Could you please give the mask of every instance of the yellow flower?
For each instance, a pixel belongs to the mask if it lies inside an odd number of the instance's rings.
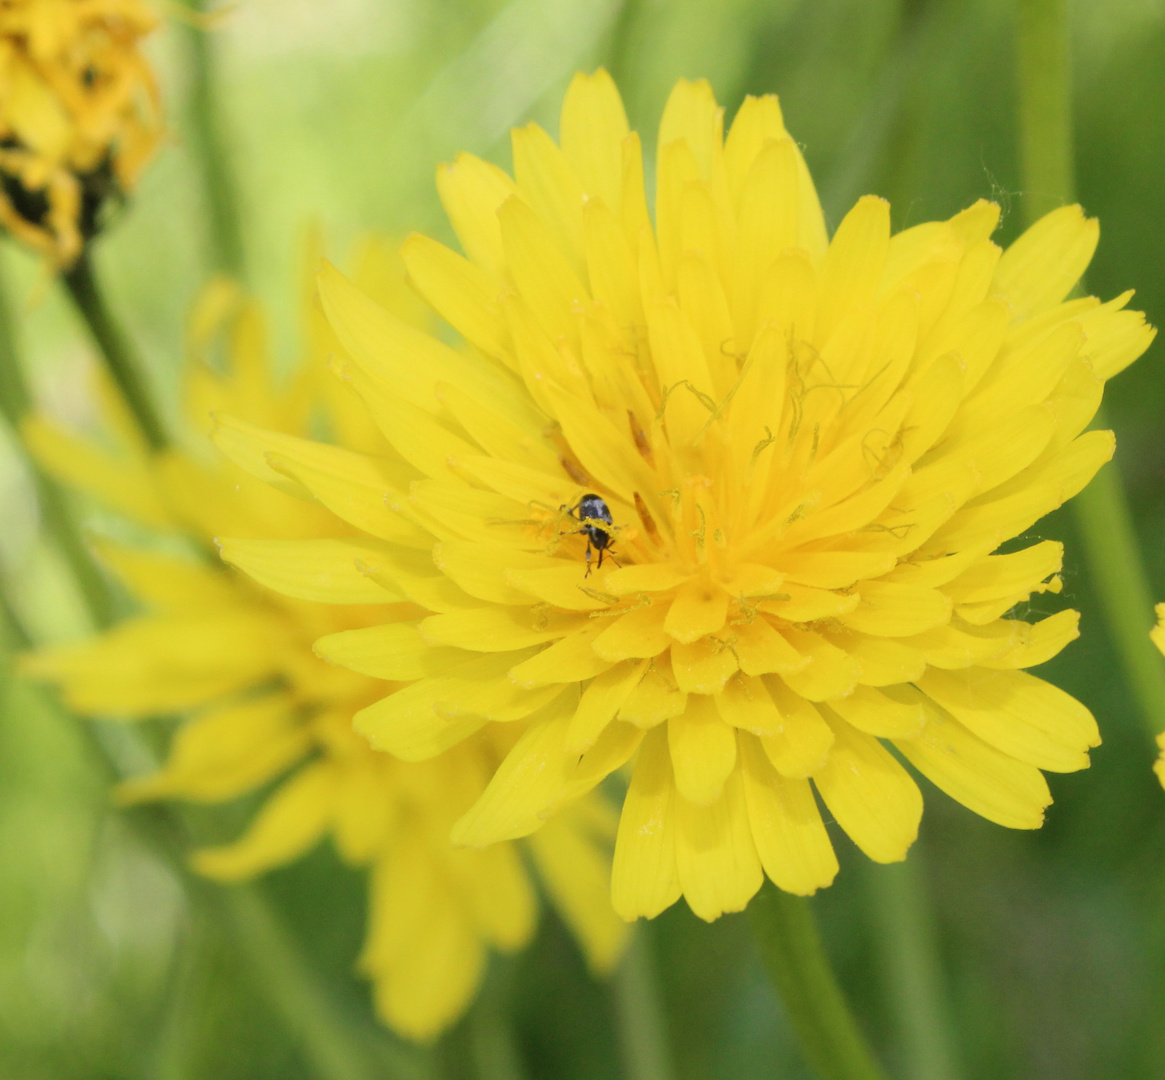
[[[473,349],[465,353],[403,324],[326,266],[319,281],[322,304],[351,361],[342,368],[396,453],[338,461],[324,448],[225,420],[217,441],[238,462],[274,482],[287,479],[368,536],[306,548],[283,543],[224,543],[224,556],[268,586],[335,602],[359,580],[376,582],[419,615],[330,638],[322,650],[332,661],[371,671],[368,655],[415,657],[418,678],[356,714],[354,725],[376,747],[419,761],[456,744],[490,720],[513,724],[521,736],[452,837],[473,849],[536,832],[554,812],[635,758],[619,826],[613,876],[613,905],[623,917],[654,916],[682,895],[703,919],[745,907],[766,874],[781,888],[805,895],[832,881],[838,865],[816,800],[871,859],[901,860],[917,833],[923,797],[902,760],[977,813],[1011,828],[1038,828],[1050,797],[1042,772],[1083,769],[1100,736],[1086,707],[1023,669],[1046,661],[1077,635],[1077,613],[1068,610],[1034,623],[1006,615],[1036,592],[1060,591],[1061,545],[1050,540],[991,554],[1081,489],[1114,451],[1111,432],[1086,431],[1105,381],[1145,350],[1154,334],[1127,300],[1066,299],[1092,256],[1099,228],[1073,205],[1047,215],[1004,253],[990,240],[1000,210],[990,202],[892,236],[887,203],[863,197],[829,240],[812,181],[773,96],[745,101],[727,137],[708,83],[679,82],[662,115],[653,224],[640,149],[609,76],[576,76],[564,102],[559,145],[535,124],[513,132],[514,177],[467,154],[438,171],[438,190],[466,257],[416,234],[401,249],[413,285]]]
[[[1151,638],[1161,652],[1165,655],[1165,604],[1158,604],[1155,608],[1158,619],[1158,626],[1149,632]],[[1162,751],[1155,765],[1154,770],[1165,788],[1165,732],[1157,736],[1157,743]]]
[[[100,227],[103,207],[130,191],[161,138],[160,103],[155,77],[139,46],[140,39],[154,28],[158,20],[141,0],[0,0],[0,225],[66,270]]]
[[[325,655],[333,636],[393,622],[420,614],[412,604],[395,604],[375,582],[352,573],[350,583],[320,581],[343,604],[332,606],[279,597],[182,546],[210,547],[212,537],[225,531],[275,539],[305,550],[334,543],[361,544],[327,512],[276,490],[219,460],[203,435],[186,449],[151,458],[112,401],[112,420],[120,446],[115,454],[37,417],[24,430],[31,448],[57,475],[112,504],[141,525],[170,534],[167,544],[146,548],[104,541],[101,553],[146,610],[90,641],[47,649],[24,659],[26,672],[58,683],[68,704],[84,714],[137,718],[181,711],[190,715],[176,730],[168,760],[158,772],[123,783],[119,795],[128,802],[162,797],[221,803],[276,781],[246,834],[236,844],[197,853],[195,867],[224,882],[246,878],[296,858],[329,832],[345,862],[371,868],[370,926],[359,967],[373,981],[379,1013],[394,1029],[410,1037],[428,1039],[459,1016],[479,982],[488,947],[515,950],[531,939],[537,915],[536,893],[514,843],[479,852],[452,849],[450,827],[474,801],[515,740],[512,726],[494,725],[430,761],[412,765],[374,751],[351,730],[350,715],[383,694],[383,679],[410,681],[425,671],[426,658],[390,646],[366,652],[363,675],[332,666],[312,653],[313,640]],[[327,421],[340,441],[378,456],[387,449],[352,393],[323,370],[323,359],[337,348],[319,314],[310,310],[311,356],[283,389],[271,382],[260,311],[222,280],[206,290],[193,316],[186,400],[195,427],[208,429],[209,411],[222,409],[292,434]],[[596,795],[528,848],[542,881],[597,973],[611,969],[627,931],[607,900],[615,814]],[[415,301],[379,246],[364,257],[361,280],[399,311]],[[205,362],[224,351],[231,357],[227,372]],[[353,452],[330,446],[325,450],[341,462]]]

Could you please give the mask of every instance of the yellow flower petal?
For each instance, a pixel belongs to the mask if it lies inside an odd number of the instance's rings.
[[[927,723],[920,734],[910,739],[896,740],[895,745],[915,768],[953,798],[987,819],[1010,828],[1039,828],[1043,823],[1044,809],[1052,799],[1040,770],[1004,753],[978,738],[942,710],[932,707],[927,710]]]
[[[842,221],[830,245],[821,270],[822,308],[815,334],[817,343],[824,344],[836,328],[845,312],[857,305],[869,302],[875,295],[884,269],[889,239],[889,204],[883,199],[865,195]]]
[[[922,652],[928,664],[945,669],[961,669],[988,662],[1004,655],[1020,641],[1020,635],[1015,624],[996,619],[981,628],[966,622],[936,628],[911,638],[909,643]]]
[[[952,581],[946,591],[958,605],[975,604],[992,600],[1007,600],[1005,611],[1038,590],[1046,580],[1061,569],[1063,560],[1063,544],[1048,540],[1016,552],[1003,555],[993,555],[979,560]]]
[[[265,540],[221,539],[218,545],[222,558],[246,573],[264,586],[299,599],[338,604],[384,604],[404,599],[402,595],[393,593],[360,571],[357,564],[366,561],[375,562],[380,550],[376,544],[354,540]]]
[[[73,437],[52,421],[32,413],[21,422],[21,437],[37,461],[51,474],[69,485],[92,495],[113,508],[149,526],[167,528],[172,521],[160,498],[153,478],[142,462],[129,458],[118,458],[83,440]]]
[[[353,718],[354,727],[377,748],[386,750],[406,760],[418,761],[434,756],[484,725],[488,718],[481,715],[450,719],[437,710],[438,705],[463,695],[485,681],[498,678],[513,664],[514,660],[528,654],[529,650],[510,654],[488,654],[475,658],[439,674],[416,681],[360,711]]]
[[[745,621],[735,627],[732,643],[741,669],[747,675],[796,672],[802,670],[810,664],[812,658],[797,651],[766,619],[755,617],[750,621]]]
[[[877,740],[842,722],[833,726],[835,737],[826,765],[813,775],[813,781],[830,811],[844,830],[865,854],[875,861],[885,863],[902,860],[916,837],[922,810],[922,798],[917,785]]]
[[[702,693],[689,696],[686,711],[668,721],[668,741],[676,787],[682,798],[702,806],[709,806],[720,797],[725,781],[736,766],[736,737],[732,728],[722,723],[713,698]]]
[[[789,627],[782,632],[793,647],[801,654],[810,657],[810,663],[804,670],[781,673],[785,683],[810,701],[822,701],[848,694],[855,687],[861,668],[850,655],[816,632]]]
[[[483,847],[501,840],[525,836],[535,831],[544,820],[546,809],[566,785],[578,757],[566,753],[563,745],[572,713],[560,703],[551,707],[547,713],[536,717],[499,767],[486,790],[453,828],[450,839],[456,846]]]
[[[679,690],[669,668],[651,661],[647,670],[618,711],[619,718],[643,728],[649,728],[682,713],[686,709],[687,695]]]
[[[908,693],[910,687],[894,687],[892,694],[870,687],[858,686],[849,695],[831,700],[827,703],[830,709],[858,730],[877,737],[892,738],[908,737],[917,734],[922,728],[925,717],[921,695]]]
[[[411,681],[437,674],[459,661],[470,659],[466,653],[458,649],[434,648],[421,637],[416,624],[400,622],[344,631],[318,638],[313,645],[314,652],[323,659],[376,678],[397,681]]]
[[[781,108],[776,95],[769,94],[758,97],[747,95],[737,112],[725,141],[725,164],[734,193],[738,195],[757,157],[769,142],[780,139],[786,135]]]
[[[236,591],[217,569],[189,558],[126,547],[107,542],[95,544],[102,561],[108,565],[135,595],[160,608],[180,609],[186,612],[201,611],[208,613],[235,603]]]
[[[901,637],[919,633],[948,622],[952,611],[952,602],[946,594],[938,590],[878,581],[858,583],[856,590],[861,599],[860,604],[851,612],[838,616],[842,624],[860,632],[878,636]]]
[[[482,652],[506,652],[559,639],[584,625],[577,617],[552,618],[537,609],[488,607],[429,616],[419,624],[420,636],[428,644]]]
[[[173,616],[142,616],[122,622],[115,629],[91,641],[40,650],[20,657],[20,670],[25,676],[61,683],[65,702],[82,713],[140,717],[198,706],[245,687],[271,679],[278,673],[278,656],[285,647],[283,629],[264,612],[229,607],[207,614]]]
[[[531,687],[577,681],[600,675],[611,666],[611,662],[600,656],[594,650],[594,642],[603,626],[593,619],[588,625],[583,626],[510,670],[509,678],[520,686]]]
[[[1103,380],[1113,377],[1144,353],[1155,338],[1157,330],[1146,323],[1141,312],[1121,310],[1132,295],[1131,291],[1079,317],[1078,321],[1084,330],[1086,340],[1084,352],[1097,376]]]
[[[615,910],[624,920],[632,921],[641,917],[652,918],[677,900],[682,893],[676,861],[676,798],[666,733],[661,730],[648,734],[642,744],[620,816],[612,873],[611,899]]]
[[[307,726],[296,722],[296,705],[286,694],[269,694],[244,703],[207,710],[178,730],[166,763],[157,772],[125,781],[117,787],[118,802],[133,803],[165,797],[179,797],[216,802],[234,798],[273,778],[300,759],[311,745],[311,734]]]
[[[501,358],[507,355],[506,344],[508,336],[503,315],[497,302],[498,284],[485,270],[433,240],[414,233],[402,245],[401,256],[417,289],[441,316],[470,342],[488,355]]]
[[[1087,751],[1101,742],[1092,714],[1080,703],[1059,689],[1022,671],[979,671],[972,677],[931,669],[917,682],[920,689],[986,742],[1018,760],[1048,771],[1065,772],[1088,767]]]
[[[460,153],[454,163],[440,167],[437,172],[437,188],[444,208],[467,256],[475,263],[497,280],[503,280],[505,259],[496,211],[514,192],[514,184],[502,170],[470,154]]]
[[[926,668],[926,659],[922,651],[905,641],[852,633],[833,633],[826,631],[822,635],[827,641],[842,650],[856,663],[858,672],[855,680],[862,685],[879,687],[915,681]]]
[[[690,643],[722,629],[727,617],[728,597],[710,583],[694,582],[681,587],[667,612],[663,625],[668,635],[676,641]]]
[[[725,724],[760,735],[778,735],[784,730],[786,721],[774,703],[762,679],[741,674],[728,681],[721,693],[715,695],[715,704]]]
[[[361,970],[373,979],[376,1012],[392,1027],[411,1039],[430,1040],[461,1013],[477,988],[485,965],[486,951],[459,897],[447,886],[447,878],[420,836],[410,836],[396,845],[388,857],[377,864],[373,878],[370,911],[371,930],[360,959]]]
[[[613,911],[610,898],[610,859],[604,847],[611,842],[605,837],[596,837],[593,825],[575,811],[568,810],[549,822],[529,839],[539,873],[554,904],[581,944],[589,969],[599,976],[609,975],[620,957],[628,939],[628,927]],[[610,832],[614,833],[615,817],[609,814]]]
[[[668,613],[668,607],[664,604],[650,604],[644,607],[634,608],[616,617],[605,626],[594,640],[592,648],[599,657],[612,662],[633,658],[649,658],[657,655],[670,644],[670,639],[664,631],[664,621]]]
[[[1096,219],[1086,219],[1080,207],[1073,205],[1053,210],[1029,228],[1002,256],[995,276],[994,289],[1010,303],[1015,317],[1022,320],[1038,314],[1062,300],[1079,280],[1090,262],[1099,238],[1099,225]]]
[[[726,912],[743,910],[763,882],[763,872],[751,830],[741,771],[735,768],[727,779],[721,797],[711,806],[696,805],[679,794],[674,805],[677,825],[675,842],[676,864],[685,897],[693,913],[709,922]]]
[[[332,766],[321,763],[307,766],[280,787],[267,801],[242,839],[230,845],[199,850],[191,861],[198,872],[222,881],[241,880],[292,860],[319,841],[326,827],[333,808],[338,775]]]
[[[1069,609],[1057,613],[1030,626],[1008,650],[1001,655],[989,657],[982,662],[984,666],[994,668],[1025,668],[1042,664],[1056,655],[1068,644],[1079,636],[1079,612]]]
[[[507,264],[519,293],[528,305],[537,323],[554,339],[561,337],[574,338],[574,307],[584,303],[587,295],[577,270],[557,243],[547,224],[525,203],[515,196],[503,203],[498,212]]]
[[[621,202],[623,163],[622,143],[629,130],[623,106],[613,80],[605,70],[600,69],[592,75],[575,74],[564,100],[560,128],[563,153],[578,175],[587,194],[602,200],[613,210],[618,210]]]
[[[478,929],[488,941],[505,951],[518,949],[528,943],[535,929],[537,914],[537,897],[515,844],[497,844],[483,850],[465,850],[449,852],[448,866],[462,887],[462,894],[468,898],[470,911]]]
[[[594,678],[583,692],[565,737],[566,748],[570,752],[583,753],[590,748],[603,730],[615,717],[641,678],[647,666],[646,661],[627,661],[616,665]]]
[[[707,637],[690,644],[672,644],[671,649],[671,663],[673,675],[680,690],[690,694],[716,694],[720,692],[729,678],[738,670],[738,664],[730,643],[713,637]]]
[[[809,895],[832,883],[838,869],[838,863],[808,781],[784,778],[776,772],[754,740],[741,737],[740,746],[744,789],[752,835],[765,873],[781,888],[797,895]]]
[[[519,193],[551,228],[556,235],[560,248],[577,270],[581,270],[583,246],[582,232],[583,188],[563,153],[546,132],[539,125],[531,123],[525,127],[510,130],[515,179]]]

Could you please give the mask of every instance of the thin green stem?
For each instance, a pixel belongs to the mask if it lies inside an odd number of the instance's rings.
[[[617,1015],[617,1028],[626,1080],[673,1080],[674,1072],[667,1030],[665,1010],[661,1001],[657,974],[649,938],[649,926],[637,924],[632,929],[626,952],[611,980]]]
[[[1083,541],[1090,577],[1098,594],[1107,624],[1151,738],[1165,728],[1165,663],[1148,636],[1154,622],[1154,595],[1144,566],[1127,497],[1116,463],[1109,464],[1072,503],[1075,521]],[[1103,410],[1095,418],[1098,426],[1108,425]]]
[[[625,101],[632,99],[635,68],[632,58],[634,38],[643,7],[643,0],[622,0],[607,32],[603,61],[604,65],[619,89]]]
[[[886,1080],[845,1001],[826,954],[809,901],[780,891],[767,880],[747,908],[765,966],[785,1005],[786,1012],[805,1059],[822,1080]]]
[[[867,862],[864,867],[887,1003],[897,1030],[903,1080],[956,1080],[959,1075],[946,1003],[947,998],[938,948],[937,936],[923,868],[923,854],[916,844],[907,861],[885,866]]]
[[[423,1080],[431,1074],[424,1057],[349,1019],[334,1003],[327,989],[301,953],[295,941],[267,901],[260,886],[246,883],[222,888],[193,873],[179,853],[191,847],[191,832],[185,815],[174,805],[162,803],[137,807],[124,813],[123,819],[148,849],[170,866],[183,885],[196,918],[206,916],[212,925],[223,927],[230,947],[253,979],[257,993],[263,997],[296,1042],[317,1080],[380,1080],[388,1075],[396,1080]],[[93,758],[111,784],[121,777],[108,747],[99,737],[94,724],[83,723],[78,726],[91,745]],[[120,723],[115,729],[118,738],[137,741],[137,733]],[[136,749],[133,756],[139,757],[147,751]]]
[[[201,909],[189,909],[172,957],[169,983],[164,998],[164,1010],[159,1019],[157,1036],[151,1052],[150,1076],[155,1080],[188,1080],[195,1075],[198,1052],[203,1033],[200,1022],[204,1002],[211,990],[211,974],[207,958],[212,946],[210,921]]]
[[[513,971],[512,960],[504,957],[493,957],[485,984],[480,990],[466,1020],[468,1043],[475,1080],[526,1080],[518,1046],[515,1041],[511,1007]]]
[[[107,584],[83,539],[61,489],[44,471],[31,455],[24,454],[32,476],[44,527],[65,559],[94,625],[100,627],[110,624],[114,611],[113,597]],[[0,412],[11,428],[21,449],[20,424],[32,409],[32,398],[22,365],[3,281],[0,281]]]
[[[931,0],[904,0],[900,5],[896,32],[844,147],[837,157],[839,164],[831,173],[822,191],[823,207],[839,221],[859,197],[867,192],[879,162],[887,159],[887,147],[894,132],[902,123],[903,104],[915,80],[934,23],[943,12],[944,6]]]
[[[1111,636],[1150,734],[1165,728],[1165,664],[1147,634],[1153,622],[1154,597],[1136,536],[1131,510],[1117,466],[1109,464],[1071,504],[1082,539],[1088,566]],[[1048,210],[1075,198],[1072,140],[1070,46],[1067,0],[1019,0],[1018,35],[1020,108],[1019,113],[1025,216],[1030,223]],[[1100,412],[1095,422],[1105,426],[1104,412]]]
[[[78,311],[86,323],[109,372],[150,448],[156,451],[164,449],[168,443],[164,427],[145,383],[140,359],[113,316],[98,285],[87,249],[71,268],[62,274],[62,279]]]
[[[1019,65],[1019,140],[1024,216],[1030,222],[1075,198],[1071,101],[1071,59],[1067,0],[1019,0],[1017,53]]]
[[[344,1018],[312,970],[305,963],[293,939],[255,885],[240,885],[222,889],[205,885],[206,898],[224,912],[236,944],[246,943],[246,963],[258,987],[278,1012],[292,1036],[298,1040],[306,1059],[320,1080],[377,1080],[386,1075],[402,1080],[425,1076],[424,1062],[415,1054],[403,1048],[378,1046],[380,1061],[375,1061],[367,1045],[367,1035]]]
[[[27,649],[32,643],[32,639],[22,621],[12,605],[6,588],[0,588],[0,643],[9,650],[14,651]]]
[[[425,1055],[403,1046],[363,1024],[352,1022],[337,1006],[256,884],[219,887],[193,873],[179,853],[191,847],[191,832],[185,815],[175,806],[163,803],[134,807],[121,816],[138,841],[174,871],[193,910],[192,920],[206,919],[209,925],[224,928],[230,949],[254,980],[257,993],[265,999],[289,1032],[318,1080],[428,1080],[433,1074]],[[91,759],[110,786],[121,778],[113,753],[94,723],[79,722],[77,728],[89,746]],[[0,645],[27,649],[33,642],[0,589]],[[132,744],[132,757],[147,755],[138,732],[125,724],[110,725],[117,738]],[[164,1031],[160,1065],[176,1063],[182,1055],[164,1044],[184,1033]]]
[[[210,224],[213,262],[217,270],[240,279],[245,276],[245,253],[241,223],[236,194],[237,187],[228,163],[219,96],[216,92],[216,58],[213,31],[197,23],[187,28],[190,83],[188,110],[190,144],[197,155]],[[188,0],[190,8],[199,15],[205,15],[210,5],[207,0]]]

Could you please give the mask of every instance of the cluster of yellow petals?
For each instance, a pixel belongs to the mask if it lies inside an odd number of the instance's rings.
[[[1159,604],[1155,607],[1158,620],[1158,624],[1150,633],[1151,638],[1161,652],[1165,655],[1165,604]],[[1157,742],[1162,753],[1153,767],[1163,787],[1165,787],[1165,731],[1157,736]]]
[[[1066,299],[1092,257],[1099,229],[1074,206],[1052,212],[1003,252],[990,240],[1000,211],[989,202],[892,236],[886,202],[863,197],[829,239],[811,179],[774,97],[746,100],[725,139],[722,113],[706,83],[679,82],[661,118],[651,215],[640,146],[608,75],[577,76],[565,99],[558,144],[535,124],[513,132],[514,176],[467,154],[438,171],[438,190],[465,255],[416,234],[401,249],[413,286],[466,342],[457,349],[401,323],[327,266],[320,279],[321,302],[347,354],[339,371],[367,404],[393,451],[379,456],[347,454],[224,418],[216,441],[240,466],[328,507],[365,537],[302,543],[225,540],[223,556],[262,583],[291,595],[339,603],[348,589],[382,588],[386,600],[417,605],[421,616],[327,638],[319,653],[358,671],[414,676],[354,717],[373,746],[419,761],[471,738],[490,721],[512,724],[521,735],[481,798],[453,829],[454,842],[476,848],[532,833],[581,794],[633,760],[617,838],[612,900],[623,917],[653,916],[682,895],[701,918],[743,908],[767,875],[783,889],[806,894],[831,882],[838,865],[819,805],[875,861],[901,860],[917,833],[923,797],[905,762],[971,810],[1010,828],[1038,828],[1050,796],[1042,772],[1083,769],[1100,735],[1082,704],[1024,670],[1050,658],[1078,634],[1075,611],[1032,622],[1008,614],[1035,593],[1060,590],[1061,544],[1050,541],[994,553],[1081,489],[1113,453],[1111,432],[1086,431],[1107,380],[1143,352],[1154,334],[1123,297]],[[584,493],[604,499],[613,523],[577,520]],[[586,561],[591,538],[605,557]]]
[[[72,264],[95,229],[104,203],[131,190],[162,137],[159,96],[155,76],[140,48],[140,39],[154,28],[158,19],[142,0],[0,0],[0,225],[65,269]]]
[[[313,640],[416,614],[388,602],[376,586],[349,591],[342,604],[328,606],[277,596],[224,568],[208,554],[213,537],[226,531],[285,540],[354,532],[326,512],[260,483],[217,457],[205,437],[212,411],[224,410],[290,434],[303,434],[325,418],[339,441],[375,454],[384,447],[357,398],[322,368],[336,344],[316,310],[307,312],[313,347],[292,380],[280,388],[272,380],[260,311],[231,284],[221,280],[206,289],[194,314],[184,400],[196,435],[187,449],[151,456],[112,396],[108,402],[115,449],[69,432],[42,415],[29,420],[23,434],[37,458],[63,480],[119,510],[147,533],[170,537],[149,547],[102,541],[100,554],[145,610],[93,639],[42,650],[23,659],[26,673],[58,683],[69,706],[84,714],[128,719],[182,713],[167,760],[157,772],[124,782],[118,794],[125,801],[172,798],[218,803],[273,785],[245,835],[234,844],[197,852],[194,866],[222,882],[239,880],[294,860],[329,833],[344,861],[371,869],[368,935],[359,966],[373,982],[379,1014],[402,1035],[427,1040],[461,1015],[480,980],[489,946],[513,951],[530,941],[537,918],[537,893],[515,844],[503,844],[486,851],[453,850],[447,838],[455,820],[471,806],[514,741],[512,729],[493,724],[482,739],[416,765],[374,751],[351,728],[351,715],[384,693],[376,679],[332,666],[312,653]],[[611,912],[608,896],[614,815],[597,796],[579,805],[552,834],[533,840],[528,852],[544,886],[597,972],[609,971],[620,953],[627,927]],[[416,306],[384,245],[371,244],[361,260],[363,286],[400,312]],[[417,667],[385,655],[374,674],[406,681],[418,676]],[[214,356],[228,355],[228,370],[213,366]]]

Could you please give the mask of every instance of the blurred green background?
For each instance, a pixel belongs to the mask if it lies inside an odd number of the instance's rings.
[[[296,352],[302,237],[316,223],[340,259],[360,230],[425,231],[449,239],[431,184],[435,164],[466,148],[509,166],[507,128],[533,117],[555,132],[561,96],[574,70],[608,65],[649,148],[666,94],[677,76],[708,77],[730,117],[745,93],[775,91],[815,174],[831,226],[867,190],[890,198],[896,228],[951,214],[982,195],[1002,202],[1004,242],[1020,231],[1015,122],[1014,4],[1008,0],[445,0],[244,0],[213,39],[229,167],[240,189],[249,282],[269,307],[275,345],[287,362]],[[1032,532],[1067,541],[1064,595],[1031,604],[1040,613],[1070,604],[1083,610],[1083,637],[1042,672],[1095,710],[1105,739],[1088,773],[1050,777],[1056,800],[1040,833],[1007,833],[930,790],[916,858],[929,896],[962,1078],[1165,1078],[1165,797],[1150,771],[1152,749],[1105,636],[1068,513],[1059,511]],[[106,806],[105,779],[75,724],[38,691],[15,684],[5,666],[0,719],[0,1076],[7,1078],[306,1078],[314,1075],[297,1043],[268,1009],[255,977],[217,929],[190,919],[177,881]],[[1103,225],[1088,288],[1106,299],[1133,285],[1151,323],[1165,323],[1165,4],[1158,0],[1080,0],[1072,6],[1077,162],[1081,202]],[[190,28],[170,20],[151,42],[174,131],[130,207],[96,252],[113,304],[142,349],[159,395],[173,414],[185,311],[211,269],[205,209],[188,127]],[[649,927],[679,1078],[808,1078],[740,915],[704,926],[679,903]],[[529,1078],[620,1077],[612,991],[589,980],[565,931],[546,913],[535,947],[491,971],[486,1005],[513,1015],[513,1049]],[[902,1060],[904,1030],[885,985],[895,942],[873,867],[833,828],[843,868],[837,884],[815,901],[839,972],[869,1035],[891,1067]],[[267,891],[349,1018],[370,1028],[366,990],[351,970],[363,927],[363,883],[326,848],[268,880]],[[91,420],[86,378],[91,350],[69,307],[35,261],[3,243],[0,266],[39,400],[73,423]],[[1165,599],[1165,373],[1159,344],[1109,388],[1118,455],[1158,597]],[[14,606],[42,641],[82,634],[85,618],[61,566],[39,537],[32,489],[4,430],[0,444],[0,568],[14,584]],[[475,1029],[471,1017],[436,1055],[447,1076],[459,1076]]]

